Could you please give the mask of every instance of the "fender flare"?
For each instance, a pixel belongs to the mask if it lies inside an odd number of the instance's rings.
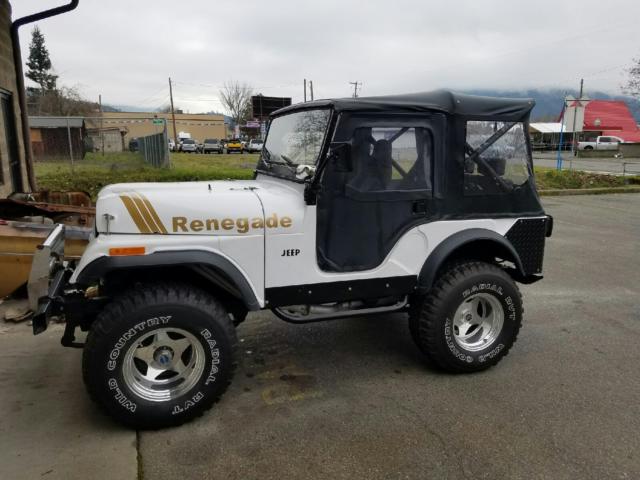
[[[117,270],[146,268],[168,266],[181,266],[198,270],[206,275],[207,279],[218,286],[240,298],[248,309],[253,311],[262,309],[249,281],[243,273],[229,260],[223,256],[209,251],[193,250],[183,250],[181,251],[161,251],[146,255],[128,256],[102,256],[92,261],[79,273],[76,283],[83,285],[87,285],[97,282],[107,274]]]
[[[522,278],[526,276],[521,259],[516,250],[509,240],[502,235],[488,229],[476,228],[472,228],[454,234],[448,237],[437,245],[437,246],[429,256],[421,268],[418,279],[418,289],[423,292],[429,290],[435,281],[437,272],[455,250],[467,244],[477,241],[487,241],[492,242],[507,250],[511,256],[517,270],[518,276]]]

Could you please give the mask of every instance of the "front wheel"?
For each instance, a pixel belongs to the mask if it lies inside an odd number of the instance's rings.
[[[229,315],[221,303],[205,292],[187,285],[162,283],[137,288],[115,299],[99,315],[89,332],[83,354],[83,377],[88,392],[94,401],[116,420],[131,427],[145,429],[179,425],[199,416],[216,402],[230,383],[235,365],[236,334]]]
[[[483,262],[470,261],[451,266],[436,282],[428,294],[422,298],[415,298],[410,314],[409,324],[413,339],[424,354],[433,364],[443,370],[456,373],[472,372],[484,370],[496,364],[504,357],[515,342],[521,325],[523,312],[521,296],[516,284],[504,270],[495,265]]]

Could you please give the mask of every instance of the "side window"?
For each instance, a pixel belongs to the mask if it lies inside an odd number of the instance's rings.
[[[352,158],[355,174],[349,183],[349,187],[361,192],[410,191],[415,190],[419,191],[432,190],[433,137],[430,131],[426,128],[404,127],[363,127],[355,130],[352,140]]]
[[[467,156],[464,166],[464,189],[465,195],[476,195],[499,194],[506,192],[505,187],[509,188],[522,185],[529,179],[528,155],[524,125],[520,123],[515,123],[483,152],[479,155],[480,163],[474,161],[470,158],[475,150],[482,146],[488,140],[503,128],[508,128],[510,124],[506,124],[502,122],[470,121],[466,125]],[[495,179],[492,174],[491,169],[499,178]],[[488,166],[491,170],[485,168],[482,164]]]
[[[613,140],[609,137],[600,137],[600,143],[611,143],[612,141]]]

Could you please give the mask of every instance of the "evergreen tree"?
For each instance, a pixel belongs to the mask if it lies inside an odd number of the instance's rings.
[[[29,57],[27,63],[28,70],[25,76],[30,79],[40,86],[42,92],[51,91],[56,89],[56,83],[58,76],[51,73],[52,65],[48,51],[45,45],[45,37],[36,25],[32,32],[32,40],[29,49]]]

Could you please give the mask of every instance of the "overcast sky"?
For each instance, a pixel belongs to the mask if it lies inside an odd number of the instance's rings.
[[[220,86],[227,80],[246,82],[265,95],[292,96],[294,103],[303,99],[303,78],[312,79],[316,98],[351,96],[351,81],[362,81],[362,96],[423,91],[443,87],[458,89],[576,88],[582,76],[588,89],[618,93],[632,59],[640,56],[640,1],[540,0],[534,2],[461,0],[438,1],[416,0],[355,1],[343,0],[273,0],[269,1],[163,0],[82,0],[75,11],[40,22],[60,84],[78,87],[84,96],[95,101],[100,93],[104,103],[145,107],[152,110],[168,103],[168,76],[175,80],[174,103],[190,112],[223,110],[217,98]],[[63,3],[50,0],[13,0],[13,19]],[[23,58],[27,58],[31,25],[21,31]]]

